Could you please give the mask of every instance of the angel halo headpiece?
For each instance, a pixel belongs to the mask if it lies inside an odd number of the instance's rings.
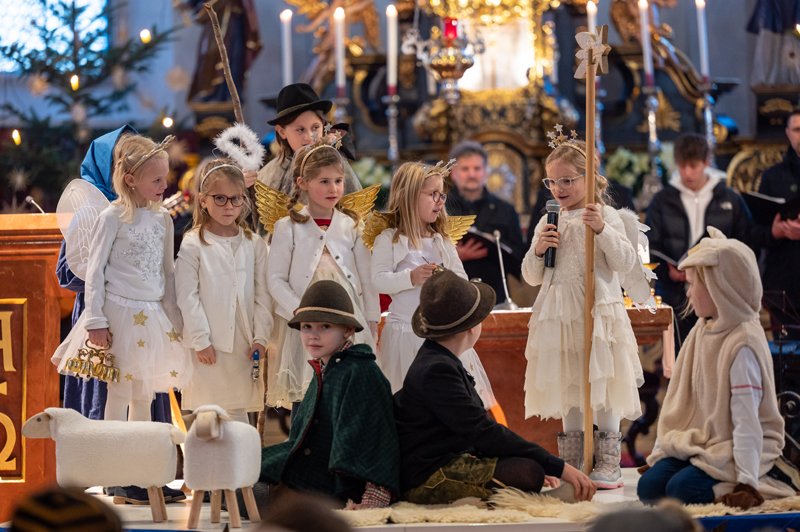
[[[456,159],[454,158],[447,161],[441,160],[434,165],[424,165],[428,168],[425,169],[424,179],[434,175],[441,175],[445,179],[451,174],[452,170],[456,163]]]
[[[133,174],[138,169],[146,162],[159,152],[166,151],[166,149],[169,145],[175,139],[175,135],[169,135],[155,146],[135,163],[131,167],[127,173]],[[126,155],[125,159],[129,159],[131,157]],[[120,163],[123,161],[120,158]]]
[[[341,139],[344,134],[337,130],[332,130],[330,124],[326,124],[324,131],[322,136],[309,145],[310,149],[305,153],[300,163],[299,170],[299,175],[304,175],[304,170],[307,159],[313,153],[321,149],[329,148],[338,152],[341,147],[342,143]]]
[[[546,134],[550,141],[547,145],[554,150],[561,146],[566,146],[577,151],[586,159],[586,153],[583,148],[578,145],[578,135],[575,130],[571,130],[569,137],[563,131],[563,125],[559,124],[556,124],[553,130]]]

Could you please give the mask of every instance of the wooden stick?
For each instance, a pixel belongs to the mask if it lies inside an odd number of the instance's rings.
[[[241,528],[241,517],[239,512],[238,503],[236,496],[235,491],[231,490],[225,490],[225,497],[230,525],[231,528]]]
[[[222,495],[221,490],[213,490],[211,493],[211,510],[210,523],[220,523],[221,505],[221,501]]]
[[[165,518],[162,513],[162,507],[161,507],[157,490],[160,491],[160,487],[151,486],[147,488],[148,499],[151,509],[151,513],[153,522],[163,522]]]
[[[248,516],[248,518],[251,523],[260,522],[260,514],[257,506],[252,487],[242,487],[242,492]]]
[[[591,383],[589,377],[591,359],[593,328],[593,312],[595,293],[594,257],[595,253],[595,233],[591,227],[586,226],[585,251],[585,294],[584,317],[584,399],[583,403],[584,425],[584,471],[587,475],[592,470],[593,464],[591,458],[593,454],[593,412],[591,404]],[[589,48],[588,53],[586,82],[586,171],[585,184],[586,188],[585,199],[586,204],[595,203],[595,79],[596,67],[593,63],[593,52]]]
[[[241,103],[237,89],[233,80],[226,48],[224,41],[221,34],[221,30],[217,15],[212,6],[212,3],[205,3],[204,6],[210,19],[217,46],[220,53],[220,61],[223,67],[224,76],[230,93],[233,105],[235,118],[238,123],[244,123],[244,118]]]
[[[194,529],[198,527],[200,512],[203,502],[205,491],[201,490],[194,490],[192,494],[192,501],[189,515],[186,526],[189,529]]]

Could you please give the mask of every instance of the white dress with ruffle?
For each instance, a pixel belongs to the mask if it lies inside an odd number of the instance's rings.
[[[530,285],[543,285],[535,302],[529,325],[529,335],[525,354],[527,361],[525,381],[525,418],[536,415],[542,418],[562,418],[573,408],[583,409],[584,304],[585,298],[585,226],[580,219],[584,209],[570,211],[561,211],[558,227],[559,237],[555,268],[544,268],[543,259],[536,256],[532,245],[523,262],[523,276]],[[635,419],[642,415],[638,389],[644,381],[636,341],[624,303],[619,278],[620,273],[629,271],[637,258],[635,249],[625,235],[621,219],[615,209],[605,206],[603,212],[606,224],[603,232],[595,236],[595,302],[593,314],[594,324],[590,365],[591,405],[594,411],[604,410],[620,417]],[[532,242],[536,242],[546,222],[544,217],[537,226]]]

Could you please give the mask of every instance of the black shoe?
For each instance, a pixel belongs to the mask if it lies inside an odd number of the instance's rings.
[[[110,486],[108,487],[103,487],[102,490],[104,495],[109,496],[114,496],[117,486]]]
[[[174,489],[167,486],[163,486],[162,490],[165,499],[165,503],[172,503],[182,501],[186,499],[186,496],[184,492],[178,489]]]
[[[147,489],[136,486],[115,487],[113,503],[116,504],[150,505],[149,504]]]

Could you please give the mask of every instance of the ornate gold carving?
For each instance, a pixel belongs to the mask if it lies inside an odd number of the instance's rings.
[[[657,90],[658,105],[658,109],[656,113],[656,120],[657,128],[663,130],[669,130],[677,132],[681,132],[681,126],[680,113],[674,110],[668,99],[664,95],[662,91]],[[646,116],[642,123],[637,127],[637,131],[645,133],[648,132],[648,126]]]
[[[120,371],[114,364],[114,355],[108,352],[109,348],[99,348],[90,346],[87,338],[85,343],[85,347],[79,349],[77,355],[69,358],[66,363],[65,370],[74,374],[79,377],[90,378],[95,378],[104,382],[119,382]]]
[[[728,165],[727,174],[727,185],[740,192],[758,190],[763,171],[776,164],[782,160],[786,149],[786,145],[754,145],[741,150],[736,154]]]

